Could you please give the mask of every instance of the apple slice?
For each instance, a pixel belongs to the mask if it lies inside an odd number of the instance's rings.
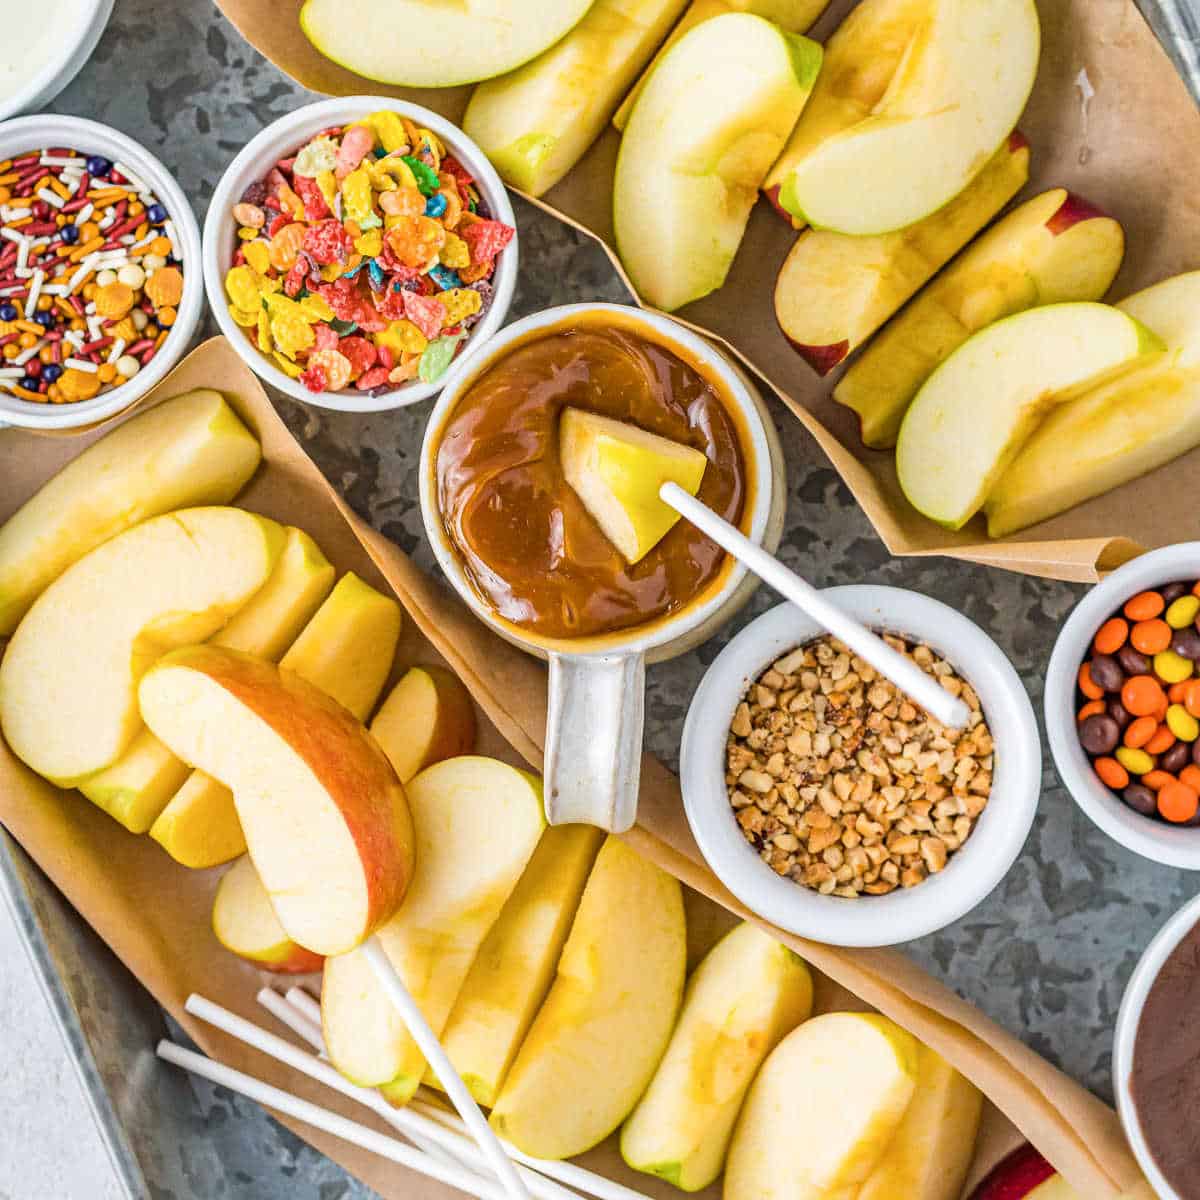
[[[631,1167],[660,1177],[688,1192],[705,1189],[721,1172],[737,1115],[760,1065],[781,1039],[811,1014],[813,987],[808,967],[797,955],[753,925],[744,922],[724,937],[707,955],[689,981],[681,1016],[653,1080],[621,1132],[621,1154]]]
[[[529,1155],[560,1160],[582,1153],[612,1133],[633,1108],[652,1077],[669,1040],[681,1000],[686,962],[686,933],[680,883],[612,836],[601,847],[546,1000],[537,1014],[492,1110],[491,1122],[496,1131]]]
[[[762,17],[774,23],[789,33],[803,33],[815,22],[830,0],[692,0],[687,9],[675,25],[668,37],[613,116],[612,123],[619,132],[624,130],[630,113],[647,80],[662,58],[684,34],[705,20],[728,13],[743,12]]]
[[[970,1200],[1080,1200],[1078,1195],[1031,1144],[1027,1143],[1010,1154],[998,1164],[971,1194]]]
[[[549,989],[585,885],[603,839],[601,830],[584,824],[546,828],[529,863],[473,963],[442,1034],[443,1047],[477,1102],[491,1108],[521,1045]]]
[[[959,1200],[973,1158],[982,1110],[983,1094],[934,1051],[923,1045],[919,1046],[916,1090],[886,1153],[855,1200]]]
[[[561,417],[558,454],[565,478],[608,539],[630,565],[639,561],[675,526],[681,516],[658,496],[663,483],[674,482],[694,497],[698,492],[708,461],[701,451],[646,431],[634,425],[580,409],[566,408]]]
[[[855,237],[823,230],[807,230],[796,241],[777,277],[774,309],[781,329],[795,350],[822,376],[863,343],[1019,192],[1029,175],[1029,149],[1025,138],[1015,133],[1004,143],[974,180],[941,210],[906,229],[872,237]]]
[[[277,659],[333,585],[334,570],[311,538],[300,530],[288,527],[284,547],[269,579],[211,640],[213,644],[240,650],[271,660]],[[144,728],[115,763],[80,783],[79,790],[133,833],[146,833],[190,774],[189,768]]]
[[[179,395],[128,421],[89,447],[62,469],[0,527],[0,636],[11,634],[36,597],[70,565],[106,540],[149,518],[180,508],[229,503],[248,481],[262,457],[258,443],[218,392],[205,389]]]
[[[747,13],[730,13],[701,23],[680,39],[652,73],[632,113],[621,144],[614,181],[614,232],[621,259],[637,291],[649,303],[669,312],[721,286],[741,242],[761,182],[803,108],[821,66],[820,46]]]
[[[752,1086],[738,1120],[728,1155],[724,1188],[724,1200],[854,1200],[886,1151],[914,1094],[918,1072],[918,1042],[892,1021],[876,1014],[830,1013],[807,1021],[785,1038],[767,1059]]]
[[[148,727],[179,756],[231,788],[252,859],[283,928],[296,943],[317,954],[347,953],[393,916],[405,894],[413,869],[413,833],[404,791],[378,745],[351,714],[298,675],[236,651],[209,646],[189,646],[165,656],[143,676],[139,689],[140,709]]]
[[[967,186],[999,143],[1013,130],[1034,85],[1040,46],[1039,20],[1034,0],[928,0],[916,10],[910,38],[882,96],[864,119],[839,130],[824,127],[797,134],[805,146],[781,177],[777,201],[799,221],[848,234],[871,235],[902,229],[937,211]],[[826,114],[819,110],[813,124],[821,122]],[[867,59],[859,58],[855,65],[862,70]]]
[[[387,755],[402,782],[406,783],[422,769],[442,760],[470,753],[477,737],[474,703],[468,690],[452,672],[441,666],[411,667],[392,690],[371,723],[370,730]]]
[[[113,763],[140,730],[136,692],[139,677],[158,657],[173,647],[208,638],[265,583],[285,543],[284,529],[273,521],[233,508],[212,507],[186,510],[153,518],[106,541],[74,564],[41,594],[19,626],[0,665],[0,725],[13,752],[37,772],[66,787]]]
[[[905,416],[897,442],[896,463],[900,486],[915,509],[948,528],[959,529],[972,517],[1034,429],[1054,406],[1136,365],[1139,359],[1163,349],[1162,341],[1146,327],[1118,309],[1098,303],[1076,302],[1039,307],[1008,317],[975,334],[939,366],[922,387]]]
[[[592,0],[312,0],[310,0],[306,0],[300,12],[300,28],[320,53],[349,70],[373,80],[402,86],[440,88],[475,82],[509,72],[537,56],[564,36],[589,10]]]
[[[216,893],[212,913],[212,927],[217,939],[226,949],[256,965],[277,973],[296,974],[319,971],[323,963],[323,957],[301,947],[288,936],[276,915],[269,897],[249,856],[242,856],[222,877]]]
[[[536,777],[493,759],[468,755],[433,765],[412,779],[408,786],[419,867],[405,904],[377,936],[435,1033],[440,1035],[479,948],[526,867],[545,826],[541,783]],[[386,1085],[384,1095],[397,1106],[409,1101],[426,1071],[425,1061],[378,982],[362,951],[327,959],[322,990],[322,1016],[326,1045],[332,1062],[347,1078],[366,1086]]]
[[[513,72],[480,84],[474,91],[462,121],[463,130],[486,153],[506,182],[537,197],[556,184],[579,160],[603,130],[620,99],[679,16],[687,0],[595,0],[588,12],[568,34],[537,58]]]
[[[938,365],[974,333],[1001,318],[1043,304],[1099,299],[1107,292],[1120,267],[1124,251],[1124,234],[1120,224],[1077,196],[1058,187],[1033,198],[1003,218],[950,265],[870,344],[834,389],[834,399],[860,414],[863,442],[875,448],[893,447],[906,409],[923,382]]]
[[[984,504],[990,536],[1002,537],[1042,521],[1148,473],[1200,445],[1200,297],[1200,271],[1166,280],[1122,301],[1119,308],[1166,338],[1169,352],[1164,357],[1096,387],[1054,410],[1032,435],[990,491]]]
[[[306,534],[298,538],[296,573],[307,574],[307,583],[285,598],[285,589],[263,588],[274,593],[292,645],[280,663],[344,706],[362,721],[374,706],[391,667],[402,618],[397,604],[349,573],[330,593],[333,570]],[[231,790],[197,769],[171,798],[150,832],[178,861],[192,868],[214,866],[245,853],[246,845]],[[283,639],[269,621],[261,618],[257,598],[212,642],[268,658],[274,657],[256,649],[263,644],[275,651]],[[303,611],[309,615],[298,638],[294,634]],[[297,603],[301,589],[306,597]]]

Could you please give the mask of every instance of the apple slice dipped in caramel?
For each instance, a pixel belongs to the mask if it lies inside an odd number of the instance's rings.
[[[923,382],[937,366],[974,333],[1001,318],[1040,305],[1072,301],[1100,300],[1109,289],[1125,254],[1122,225],[1081,198],[1058,187],[1034,197],[1001,219],[958,257],[873,339],[835,387],[834,398],[859,414],[863,441],[876,449],[894,445],[905,410]]]
[[[708,461],[702,452],[626,423],[585,410],[566,408],[560,420],[559,454],[564,476],[606,536],[630,565],[637,562],[658,544],[681,517],[658,496],[661,485],[673,481],[694,497],[698,493]]]
[[[871,237],[850,236],[826,230],[809,230],[800,235],[781,268],[775,289],[775,311],[780,328],[790,343],[818,374],[826,375],[881,326],[1004,207],[1028,179],[1030,155],[1026,139],[1016,134],[1009,137],[974,180],[941,210],[906,229]]]
[[[209,646],[191,646],[162,658],[142,679],[138,693],[145,724],[179,756],[231,789],[249,852],[281,925],[292,940],[313,953],[328,955],[349,952],[393,916],[405,895],[413,870],[413,832],[404,790],[379,746],[352,714],[293,672],[237,652]]]

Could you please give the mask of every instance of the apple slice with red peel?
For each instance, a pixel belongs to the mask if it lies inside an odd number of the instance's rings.
[[[833,397],[860,415],[863,442],[876,449],[894,445],[903,416],[915,393],[936,367],[974,333],[1001,318],[1042,304],[1099,299],[1107,292],[1120,267],[1125,247],[1121,225],[1081,198],[1057,187],[1032,198],[1001,219],[961,254],[876,336],[838,383]]]
[[[1077,1194],[1055,1170],[1051,1164],[1030,1144],[1026,1143],[1002,1160],[976,1188],[971,1195],[970,1200],[1080,1200]]]
[[[256,965],[277,973],[301,974],[320,970],[325,958],[300,946],[289,937],[279,921],[266,890],[248,856],[243,856],[222,877],[215,896],[212,914],[212,925],[215,936],[226,949]]]
[[[1157,335],[1119,309],[1093,302],[1074,302],[1034,308],[996,322],[972,336],[936,369],[919,391],[904,419],[897,442],[896,465],[900,486],[915,509],[948,528],[960,529],[977,511],[1026,441],[1053,408],[1123,373],[1166,348]]]
[[[855,237],[823,230],[808,230],[800,235],[780,270],[775,289],[775,311],[781,329],[795,350],[822,376],[864,342],[1004,207],[1028,179],[1029,151],[1024,139],[1008,139],[965,190],[939,211],[907,229],[873,237]]]
[[[371,722],[370,731],[384,750],[402,782],[406,783],[422,769],[439,761],[469,753],[475,743],[476,727],[474,703],[468,690],[452,672],[441,666],[420,666],[410,668],[395,686]]]
[[[283,928],[294,941],[316,954],[338,954],[353,949],[393,916],[404,897],[413,871],[413,833],[403,787],[376,742],[348,711],[293,672],[234,651],[207,646],[191,646],[164,657],[142,677],[138,696],[146,725],[175,753],[231,789],[252,859]]]

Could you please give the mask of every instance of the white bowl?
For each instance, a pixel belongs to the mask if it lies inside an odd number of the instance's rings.
[[[1022,848],[1036,811],[1040,787],[1040,742],[1032,707],[1018,675],[995,643],[970,620],[938,601],[914,592],[885,586],[861,585],[830,588],[823,594],[868,627],[927,644],[946,658],[977,692],[996,747],[991,797],[969,838],[943,870],[912,889],[856,899],[822,895],[772,871],[743,837],[729,802],[724,781],[726,744],[731,721],[749,683],[784,653],[824,634],[822,628],[792,605],[784,603],[754,620],[726,646],[706,672],[688,710],[681,747],[681,780],[685,811],[699,847],[714,873],[749,909],[782,929],[817,941],[844,946],[891,945],[927,935],[963,916],[984,899],[1006,874]]]
[[[1148,994],[1166,961],[1182,940],[1200,920],[1200,895],[1180,908],[1163,926],[1142,955],[1125,989],[1116,1024],[1113,1048],[1113,1084],[1122,1126],[1139,1165],[1159,1200],[1183,1200],[1167,1182],[1152,1156],[1140,1123],[1131,1090],[1131,1076],[1137,1031]]]
[[[348,123],[380,109],[390,109],[435,133],[472,176],[493,217],[515,228],[515,218],[505,187],[484,154],[461,130],[434,112],[394,98],[375,96],[350,96],[328,100],[301,107],[264,128],[237,155],[218,182],[205,219],[203,242],[203,272],[209,302],[220,328],[249,367],[265,382],[299,401],[322,408],[353,412],[380,412],[406,406],[435,396],[502,324],[511,301],[517,277],[519,235],[512,240],[499,257],[491,282],[494,288],[490,309],[472,330],[464,348],[445,375],[435,383],[412,381],[374,397],[353,391],[314,393],[284,373],[271,359],[260,353],[230,315],[224,282],[236,249],[236,226],[230,212],[248,186],[261,179],[279,159],[290,156],[316,134],[328,128]]]
[[[1078,739],[1076,709],[1077,673],[1101,624],[1135,594],[1177,580],[1200,579],[1200,541],[1169,546],[1134,558],[1093,588],[1074,609],[1058,636],[1047,670],[1044,701],[1046,727],[1052,756],[1061,780],[1085,814],[1109,836],[1132,851],[1160,863],[1190,870],[1200,869],[1200,827],[1173,826],[1132,811],[1098,779]]]
[[[10,425],[38,429],[64,429],[92,424],[122,411],[152,389],[186,354],[203,313],[204,297],[200,267],[199,227],[185,194],[160,161],[132,139],[108,126],[77,117],[43,114],[0,123],[0,158],[6,159],[45,147],[69,147],[85,154],[97,154],[126,164],[144,181],[167,210],[183,250],[184,289],[174,326],[151,362],[132,379],[92,399],[71,404],[52,405],[23,400],[0,390],[0,427]]]
[[[23,81],[22,86],[0,102],[0,121],[26,111],[40,109],[66,87],[89,59],[105,29],[115,0],[84,0],[80,5],[67,4],[69,27],[57,31],[58,46],[40,68]],[[27,10],[26,19],[37,20],[33,10]]]

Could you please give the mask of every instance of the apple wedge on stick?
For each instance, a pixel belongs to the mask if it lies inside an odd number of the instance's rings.
[[[990,536],[1002,537],[1049,518],[1154,470],[1200,444],[1200,271],[1171,278],[1123,300],[1117,308],[1149,326],[1166,340],[1169,352],[1160,359],[1100,385],[1054,410],[1032,435],[995,484],[984,503]]]
[[[517,885],[479,951],[442,1033],[442,1043],[449,1057],[479,1104],[492,1107],[530,1026],[549,989],[585,885],[604,836],[599,829],[581,824],[547,828]]]
[[[70,565],[106,540],[149,518],[181,508],[229,503],[249,480],[262,457],[258,443],[218,392],[205,389],[179,395],[122,424],[64,467],[0,527],[0,636],[11,634],[36,597]]]
[[[931,372],[972,334],[999,319],[1044,304],[1101,299],[1112,284],[1125,252],[1122,226],[1079,197],[1058,187],[1036,196],[1009,213],[965,251],[872,341],[835,387],[834,398],[859,414],[863,441],[873,448],[893,447],[907,406]]]
[[[296,528],[288,528],[283,550],[269,579],[211,640],[212,644],[235,649],[271,660],[277,659],[331,588],[335,571],[309,536]],[[110,766],[80,783],[80,791],[130,831],[141,834],[151,828],[191,773],[189,768],[144,728],[120,757]]]
[[[689,981],[679,1021],[652,1082],[622,1130],[621,1153],[631,1167],[663,1178],[685,1191],[698,1191],[714,1181],[721,1172],[737,1115],[759,1066],[781,1039],[811,1014],[813,989],[810,971],[798,956],[755,926],[743,922],[710,951]]]
[[[885,1155],[865,1183],[855,1200],[959,1200],[973,1158],[982,1109],[983,1094],[934,1051],[921,1044],[918,1051],[917,1081],[914,1095]]]
[[[795,156],[779,181],[778,203],[793,217],[812,226],[855,235],[872,235],[901,229],[937,211],[967,186],[999,143],[1014,128],[1034,85],[1040,46],[1039,20],[1034,0],[931,0],[915,7],[911,36],[882,96],[864,119],[839,130],[822,125],[829,113],[823,108],[815,111],[811,130],[796,129],[804,150]],[[853,67],[871,71],[862,58]],[[868,0],[886,6],[889,0]]]
[[[1012,134],[968,186],[939,211],[905,229],[872,237],[851,236],[824,230],[808,230],[800,235],[781,268],[775,288],[775,311],[780,328],[795,350],[821,375],[827,373],[867,339],[1003,208],[1027,181],[1029,170],[1029,146],[1023,136]]]
[[[1076,302],[1038,307],[1001,320],[972,336],[936,369],[918,392],[904,419],[897,442],[896,463],[900,486],[915,509],[948,528],[959,529],[975,514],[1029,436],[1054,407],[1109,378],[1114,378],[1165,347],[1156,334],[1122,311],[1099,303]]]
[[[476,726],[474,704],[469,691],[451,671],[441,666],[419,666],[410,668],[395,686],[371,722],[370,729],[387,755],[402,782],[406,783],[422,769],[439,761],[469,753],[475,744]]]
[[[249,856],[243,856],[222,877],[215,896],[212,914],[212,925],[215,936],[226,949],[254,964],[274,972],[292,974],[313,972],[322,969],[323,957],[301,947],[289,937],[278,920],[270,899]]]
[[[143,676],[138,692],[145,724],[180,757],[205,771],[232,790],[251,858],[281,925],[293,941],[316,954],[346,953],[392,917],[405,895],[413,869],[413,832],[404,790],[376,742],[353,715],[297,674],[229,649],[192,645],[167,655]]]
[[[831,1013],[809,1020],[785,1038],[768,1057],[753,1084],[737,1122],[727,1161],[724,1189],[725,1200],[855,1200],[891,1144],[914,1094],[918,1073],[918,1042],[898,1025],[877,1014]]]
[[[494,759],[466,755],[428,767],[408,783],[419,866],[407,899],[392,920],[379,931],[378,940],[435,1034],[440,1035],[478,950],[533,854],[545,824],[540,780]],[[364,1086],[387,1085],[383,1093],[397,1106],[409,1101],[426,1070],[425,1061],[379,983],[365,951],[359,950],[327,959],[322,990],[322,1020],[327,1048],[334,1065],[348,1078]]]
[[[621,260],[640,296],[652,305],[669,312],[712,291],[722,285],[741,242],[760,184],[803,108],[821,67],[821,47],[748,13],[730,13],[701,23],[680,39],[654,70],[633,110],[621,144],[614,180],[614,233]]]
[[[559,456],[565,478],[596,523],[629,564],[639,562],[677,523],[681,516],[658,496],[663,483],[674,482],[694,497],[699,490],[708,461],[701,451],[646,431],[634,425],[581,409],[565,408],[560,419]]]
[[[482,83],[474,90],[462,121],[463,129],[484,151],[505,181],[537,197],[555,185],[578,161],[604,129],[620,99],[683,10],[686,0],[595,0],[580,22],[551,48],[515,71]]]
[[[401,86],[440,88],[475,82],[509,72],[537,56],[565,35],[587,12],[593,0],[340,0],[306,0],[300,12],[300,28],[320,53],[349,70],[373,80]]]
[[[496,1132],[533,1157],[560,1159],[580,1154],[608,1136],[630,1112],[649,1083],[666,1047],[680,1006],[686,961],[686,935],[680,883],[612,836],[602,846],[585,889],[548,997],[536,1016],[492,1110],[491,1122]]]
[[[76,562],[40,595],[17,629],[0,664],[0,725],[11,748],[31,768],[64,787],[114,763],[140,730],[136,690],[141,675],[163,652],[210,637],[266,582],[282,550],[286,533],[276,522],[234,508],[211,507],[184,510],[150,519],[107,541]]]
[[[705,20],[728,13],[744,12],[767,19],[790,33],[803,33],[815,22],[830,0],[692,0],[687,9],[676,23],[668,37],[613,116],[612,123],[618,131],[623,131],[633,107],[650,75],[664,56],[684,34]]]
[[[333,571],[307,535],[301,535],[296,572],[307,577],[288,601],[279,593],[279,602],[286,609],[291,645],[280,663],[347,708],[360,721],[371,711],[389,673],[401,624],[399,605],[349,573],[329,592]],[[194,770],[174,795],[149,831],[180,863],[195,868],[214,866],[245,853],[246,844],[230,789],[201,770]],[[253,638],[264,632],[266,623],[254,610],[258,604],[248,606],[213,643],[271,658],[258,650]],[[310,611],[320,603],[296,638],[294,631],[302,608]],[[282,638],[269,638],[273,650]],[[302,591],[306,599],[296,606]]]

